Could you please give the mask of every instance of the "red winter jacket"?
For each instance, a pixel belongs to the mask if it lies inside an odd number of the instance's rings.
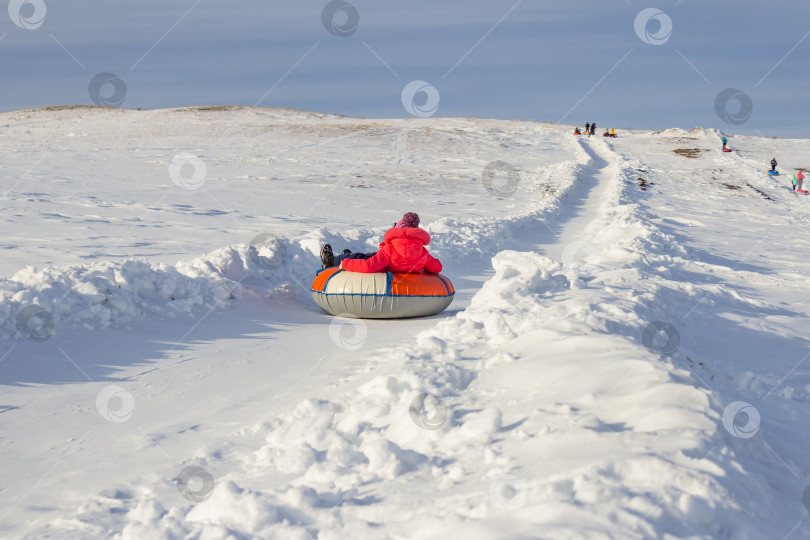
[[[347,259],[343,261],[341,267],[345,270],[354,272],[371,273],[384,271],[417,273],[423,270],[429,273],[439,273],[443,269],[440,261],[430,255],[424,246],[429,244],[431,240],[430,235],[425,230],[418,228],[392,228],[387,231],[377,253],[369,259]]]

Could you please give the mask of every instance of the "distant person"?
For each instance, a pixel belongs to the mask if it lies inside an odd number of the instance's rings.
[[[573,133],[576,135],[581,135],[581,133],[578,127],[575,127],[575,129]]]
[[[597,126],[595,122],[594,121],[591,125],[590,133],[593,135],[594,133],[595,135],[596,128]]]
[[[801,171],[799,171],[798,174],[793,175],[791,179],[794,191],[803,190],[802,185],[804,177]]]
[[[609,137],[609,135],[610,135],[608,130],[606,129],[604,133],[603,132],[603,137]]]
[[[585,129],[586,132],[590,132],[590,123],[588,122],[586,122]]]
[[[615,129],[611,128],[610,132],[610,136],[611,138],[615,138],[616,136]]]
[[[773,157],[770,163],[771,167],[771,172],[775,172],[776,170],[777,164],[777,160],[774,158]]]
[[[722,145],[722,149],[725,149],[728,141],[726,137],[725,136],[721,138]]]

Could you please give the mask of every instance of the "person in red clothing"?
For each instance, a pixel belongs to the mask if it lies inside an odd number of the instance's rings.
[[[335,257],[329,244],[324,245],[321,251],[321,256],[324,267],[339,266],[342,270],[365,273],[381,272],[385,271],[415,273],[419,272],[440,273],[442,269],[442,265],[440,261],[430,255],[425,247],[431,240],[429,233],[419,227],[420,220],[416,213],[408,212],[394,226],[385,233],[383,241],[378,252],[371,254],[345,252],[339,256]]]

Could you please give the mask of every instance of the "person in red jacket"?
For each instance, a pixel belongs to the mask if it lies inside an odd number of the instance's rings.
[[[373,254],[353,253],[344,253],[335,258],[329,244],[324,245],[321,251],[321,256],[324,267],[337,266],[346,271],[369,273],[388,271],[414,273],[420,272],[435,273],[441,273],[442,265],[440,261],[430,255],[425,247],[432,241],[428,232],[419,228],[419,217],[416,213],[408,212],[394,226],[385,233],[383,241],[380,245],[379,251]]]

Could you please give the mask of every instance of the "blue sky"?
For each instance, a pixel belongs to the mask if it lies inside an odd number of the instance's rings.
[[[22,28],[0,10],[0,56],[4,72],[1,111],[55,105],[93,103],[87,87],[99,72],[115,74],[126,89],[124,108],[157,108],[210,104],[275,106],[367,117],[410,117],[400,95],[409,81],[422,80],[433,86],[441,101],[433,116],[520,119],[580,124],[594,120],[602,127],[655,129],[699,126],[770,136],[806,136],[810,94],[806,89],[810,47],[810,2],[785,0],[770,5],[759,1],[693,0],[646,2],[635,0],[578,1],[505,0],[427,1],[353,0],[335,16],[339,27],[353,7],[360,19],[355,32],[343,38],[329,33],[321,20],[327,1],[187,0],[92,1],[12,0],[8,11],[21,14]],[[716,97],[727,88],[740,89],[753,107],[736,125],[722,121],[715,108]],[[635,19],[646,8],[653,8],[671,23],[672,35],[661,35],[660,17],[650,20],[640,35],[636,30]],[[742,102],[730,101],[727,109],[734,115]],[[102,86],[102,93],[113,94],[113,85]],[[416,94],[417,105],[427,96]]]

